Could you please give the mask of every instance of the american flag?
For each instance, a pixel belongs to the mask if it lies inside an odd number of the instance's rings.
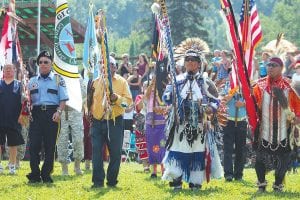
[[[242,90],[243,96],[245,100],[249,124],[252,131],[254,133],[258,126],[258,115],[255,100],[251,92],[251,87],[248,74],[243,61],[244,57],[243,51],[238,32],[238,30],[233,11],[232,5],[230,0],[221,0],[221,6],[223,18],[228,32],[230,37],[230,42],[232,46],[235,57],[233,61],[233,72],[235,75],[231,78],[233,79],[232,83],[234,83],[234,79],[238,76],[239,85]]]
[[[256,47],[262,39],[262,35],[263,36],[260,22],[256,5],[255,0],[243,0],[243,4],[241,9],[240,18],[240,25],[239,29],[240,33],[240,37],[242,42],[243,51],[247,68],[248,70],[248,74],[250,78],[251,79],[253,75],[253,66],[252,68],[253,60],[253,54]]]

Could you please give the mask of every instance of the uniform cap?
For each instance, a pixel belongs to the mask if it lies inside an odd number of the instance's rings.
[[[42,51],[38,56],[37,58],[37,62],[38,64],[41,57],[46,57],[52,61],[52,59],[53,59],[51,54],[47,51]]]

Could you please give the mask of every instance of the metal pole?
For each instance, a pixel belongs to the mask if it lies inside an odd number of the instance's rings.
[[[37,58],[40,52],[40,27],[41,11],[41,0],[38,0],[38,9],[37,24],[37,51],[36,49],[37,53]],[[39,68],[40,67],[36,66],[36,73],[39,74]]]
[[[40,29],[41,13],[41,0],[38,0],[38,16],[37,21],[38,19],[37,24],[37,56],[39,55],[40,51]]]

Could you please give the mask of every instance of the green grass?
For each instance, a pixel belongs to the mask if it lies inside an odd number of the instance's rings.
[[[78,199],[82,200],[87,199],[106,199],[119,200],[127,199],[131,200],[146,199],[152,200],[159,199],[159,200],[178,199],[186,200],[191,199],[216,199],[220,200],[227,199],[233,200],[252,199],[300,199],[300,174],[289,174],[286,178],[286,185],[284,193],[273,193],[271,186],[274,179],[273,173],[269,173],[267,177],[269,184],[267,188],[267,193],[263,194],[256,193],[257,188],[255,187],[256,177],[255,173],[253,169],[245,169],[244,181],[226,183],[224,179],[216,180],[212,180],[209,184],[205,183],[200,191],[194,192],[190,191],[185,183],[181,192],[174,192],[169,187],[167,182],[164,182],[159,179],[155,180],[150,180],[150,174],[143,173],[142,166],[135,163],[129,163],[122,164],[117,188],[109,188],[105,187],[101,189],[91,189],[91,172],[87,172],[81,176],[75,176],[73,172],[73,165],[68,166],[72,176],[64,177],[60,175],[61,171],[59,163],[55,163],[55,170],[53,174],[54,184],[27,184],[27,180],[25,176],[29,171],[29,162],[22,162],[22,166],[17,175],[8,175],[7,169],[0,177],[0,199],[16,200],[42,199],[65,200]],[[2,162],[2,165],[6,166],[7,162]]]

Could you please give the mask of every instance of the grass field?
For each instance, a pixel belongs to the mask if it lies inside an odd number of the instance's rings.
[[[174,192],[169,188],[168,183],[160,180],[160,174],[157,180],[150,179],[150,174],[143,173],[141,165],[134,163],[122,163],[119,178],[119,185],[115,188],[109,188],[105,187],[100,189],[91,189],[91,172],[86,172],[81,176],[76,176],[72,173],[67,178],[60,175],[61,171],[59,163],[55,163],[55,170],[53,174],[54,184],[27,184],[27,180],[25,176],[29,171],[29,163],[24,161],[17,175],[8,175],[7,169],[0,177],[0,199],[3,200],[23,200],[39,199],[46,200],[50,199],[57,200],[93,199],[132,200],[147,199],[151,200],[160,199],[158,200],[179,199],[185,200],[194,199],[216,199],[220,200],[227,199],[233,200],[252,199],[300,199],[300,173],[287,175],[286,182],[285,193],[273,193],[271,186],[274,180],[273,173],[269,173],[267,178],[269,182],[266,193],[262,194],[256,193],[257,188],[255,186],[256,177],[253,169],[245,169],[244,181],[238,182],[234,181],[229,183],[225,182],[224,179],[216,180],[211,181],[209,184],[205,183],[200,191],[194,192],[190,191],[187,184],[182,185],[185,186],[181,192]],[[69,170],[72,172],[74,166],[70,165]],[[7,162],[2,162],[2,165],[6,166]]]

